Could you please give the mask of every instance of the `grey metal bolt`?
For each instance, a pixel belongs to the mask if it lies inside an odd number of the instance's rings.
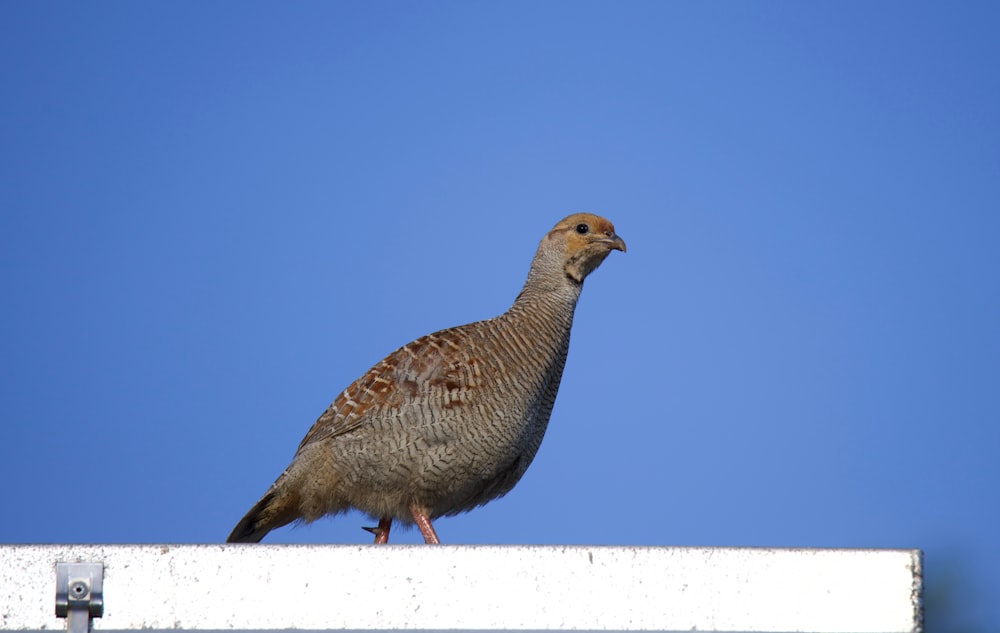
[[[77,600],[86,598],[90,591],[87,582],[82,580],[74,580],[69,586],[69,593],[72,598]]]

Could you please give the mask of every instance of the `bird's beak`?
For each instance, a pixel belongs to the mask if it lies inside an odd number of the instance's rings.
[[[626,243],[616,234],[612,232],[600,240],[601,241],[608,244],[611,249],[620,251],[624,253],[626,252]]]

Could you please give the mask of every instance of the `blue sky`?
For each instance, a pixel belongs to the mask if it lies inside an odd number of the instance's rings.
[[[521,484],[505,499],[435,526],[446,543],[533,543],[924,548],[928,580],[950,591],[954,626],[999,622],[1000,521],[1000,115],[1000,11],[992,3],[532,3],[6,3],[0,5],[0,291],[4,296],[0,336],[0,474],[8,488],[0,542],[219,542],[290,460],[300,438],[337,393],[382,356],[423,333],[501,313],[518,293],[539,238],[562,216],[580,210],[607,215],[629,245],[589,278],[578,308],[568,366],[546,441]],[[268,542],[366,542],[365,517],[353,515],[271,534]],[[413,531],[392,533],[394,542],[419,542]]]

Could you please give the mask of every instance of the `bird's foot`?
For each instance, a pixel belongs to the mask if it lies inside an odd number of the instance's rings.
[[[363,526],[362,529],[375,535],[374,544],[384,544],[388,542],[388,538],[392,520],[392,518],[384,517],[380,518],[378,527]]]

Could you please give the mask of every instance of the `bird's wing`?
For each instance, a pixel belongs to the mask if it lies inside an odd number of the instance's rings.
[[[468,328],[480,325],[475,323],[426,335],[396,350],[374,366],[344,390],[317,420],[302,440],[299,450],[309,444],[349,433],[378,419],[399,417],[403,408],[424,403],[431,399],[442,399],[442,404],[467,400],[471,391],[475,389],[476,360],[463,351],[468,341]]]

